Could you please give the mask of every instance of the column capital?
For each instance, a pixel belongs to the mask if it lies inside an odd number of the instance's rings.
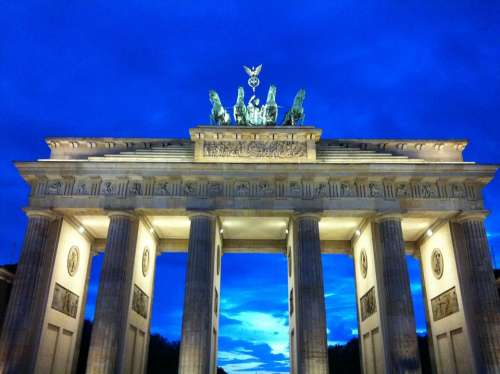
[[[291,216],[291,220],[296,221],[307,218],[312,219],[313,219],[319,222],[321,219],[322,218],[320,214],[316,212],[296,212]]]
[[[131,210],[112,210],[106,212],[107,216],[111,218],[111,217],[115,217],[119,216],[124,217],[135,220],[138,219],[138,214]]]
[[[374,223],[380,223],[384,221],[391,220],[401,220],[403,216],[403,212],[399,211],[390,211],[386,212],[380,212],[376,214],[373,218]]]
[[[28,217],[43,217],[47,218],[51,220],[58,218],[60,215],[53,211],[49,209],[39,209],[27,207],[28,208],[23,208],[23,210]]]
[[[213,211],[188,211],[188,216],[190,220],[195,217],[203,216],[212,219],[214,219],[218,216],[212,212]]]
[[[473,221],[471,220],[480,221],[484,221],[484,220],[489,214],[489,212],[485,210],[480,210],[476,211],[463,211],[458,214],[458,215],[451,219],[452,222],[462,223],[466,221]]]

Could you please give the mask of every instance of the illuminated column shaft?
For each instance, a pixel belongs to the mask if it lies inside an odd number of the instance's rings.
[[[377,278],[381,319],[383,332],[386,368],[386,373],[420,373],[420,362],[410,285],[404,249],[404,243],[400,218],[396,216],[387,216],[379,219],[373,226],[373,234],[374,256]]]
[[[127,323],[134,258],[137,240],[138,222],[137,218],[127,212],[111,212],[103,266],[101,274],[87,365],[87,373],[98,374],[124,372],[122,367],[124,359],[123,354],[125,348],[125,343],[127,328]]]
[[[485,228],[483,222],[484,214],[464,214],[457,222],[452,224],[452,229],[456,260],[461,284],[463,291],[463,301],[469,327],[476,364],[477,373],[500,373],[500,301],[497,293]]]
[[[62,220],[45,211],[27,211],[28,223],[21,255],[14,280],[8,307],[0,341],[0,372],[4,374],[11,373],[29,373],[34,371],[39,339],[42,330],[43,316],[49,292],[51,277],[55,259],[59,234]]]
[[[295,318],[296,328],[296,374],[328,374],[328,362],[326,328],[326,318],[322,267],[318,221],[320,217],[304,214],[295,218],[293,230],[294,239],[293,248],[293,264],[296,313]]]
[[[186,276],[182,330],[182,338],[180,351],[179,374],[209,374],[214,371],[215,363],[215,356],[212,351],[215,347],[213,343],[213,329],[212,325],[213,317],[214,262],[215,256],[216,226],[216,217],[208,214],[200,213],[191,216],[191,221],[188,251],[188,260]]]

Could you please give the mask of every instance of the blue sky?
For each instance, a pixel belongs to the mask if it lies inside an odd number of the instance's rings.
[[[298,87],[306,88],[306,122],[324,129],[324,137],[423,138],[465,138],[471,141],[464,154],[467,160],[485,163],[500,163],[498,122],[500,118],[500,3],[491,1],[385,1],[277,1],[269,2],[181,1],[37,1],[1,1],[0,24],[0,119],[2,156],[0,160],[0,234],[3,244],[0,262],[13,262],[18,258],[26,221],[21,209],[27,202],[28,190],[12,165],[12,160],[31,160],[49,155],[42,138],[49,136],[93,136],[188,137],[188,127],[207,122],[210,108],[206,91],[216,88],[226,106],[234,102],[237,86],[247,82],[240,65],[265,65],[261,74],[263,91],[272,83],[278,86],[277,104],[289,106]],[[249,373],[286,371],[286,260],[278,255],[226,255],[223,261],[220,363],[233,372]],[[344,256],[323,256],[330,342],[344,342],[356,331],[352,260]],[[186,257],[177,253],[159,256],[152,329],[174,340],[179,338],[184,273]],[[500,266],[500,182],[497,178],[485,191],[486,206],[493,212],[486,222],[491,245]],[[419,328],[424,328],[417,261],[408,259]],[[101,256],[95,262],[89,300],[95,296]],[[94,308],[90,301],[88,313]]]

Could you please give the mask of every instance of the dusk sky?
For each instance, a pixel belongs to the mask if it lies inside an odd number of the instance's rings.
[[[453,138],[470,140],[464,154],[467,161],[500,164],[500,2],[430,1],[383,2],[379,1],[266,1],[115,1],[36,1],[0,1],[0,145],[2,152],[0,163],[0,237],[3,243],[0,255],[1,263],[17,262],[27,221],[20,208],[27,206],[28,188],[13,166],[12,160],[33,160],[47,157],[49,152],[43,138],[51,136],[188,137],[188,128],[209,122],[208,89],[217,89],[224,105],[233,105],[238,85],[245,85],[247,77],[241,66],[263,64],[259,96],[264,100],[269,83],[278,86],[277,103],[289,107],[298,88],[306,88],[306,123],[323,129],[323,138]],[[280,255],[228,255],[222,258],[221,320],[218,364],[231,373],[288,373],[288,349],[286,259]],[[339,255],[323,255],[328,326],[329,344],[346,342],[357,334],[352,258]],[[151,330],[174,340],[180,339],[186,254],[164,254],[158,257]],[[485,190],[486,207],[492,212],[486,224],[496,263],[500,267],[500,178],[496,178]],[[408,258],[418,331],[426,331],[417,260]],[[94,260],[86,315],[92,319],[102,255]]]

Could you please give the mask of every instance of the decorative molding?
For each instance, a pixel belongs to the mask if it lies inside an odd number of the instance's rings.
[[[63,176],[49,179],[42,177],[32,180],[32,197],[63,196],[97,196],[109,198],[152,197],[162,196],[204,198],[262,198],[311,200],[312,199],[350,199],[419,200],[456,200],[481,201],[480,184],[469,181],[453,182],[444,180],[424,181],[415,179],[410,181],[397,181],[386,178],[372,179],[352,178],[231,178],[209,179],[205,177],[130,177],[74,177]]]

